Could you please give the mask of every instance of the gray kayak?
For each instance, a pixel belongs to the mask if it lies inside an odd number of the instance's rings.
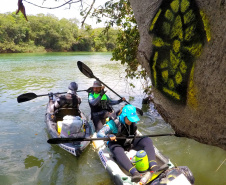
[[[48,104],[47,105],[45,117],[45,121],[47,126],[47,130],[49,135],[49,138],[74,137],[74,138],[79,137],[90,138],[92,133],[91,130],[90,124],[87,120],[85,115],[81,112],[80,111],[78,115],[78,110],[71,108],[62,108],[58,110],[53,113],[51,111],[51,105],[55,102],[50,100]],[[79,156],[85,149],[90,143],[90,141],[75,141],[77,142],[70,143],[58,144],[59,147],[75,156]],[[71,124],[74,128],[78,128],[76,133],[71,134],[71,132],[68,136],[67,133],[73,131],[70,127],[66,134],[62,134],[65,129],[63,129],[66,122],[70,122],[68,121],[72,120],[72,124]]]

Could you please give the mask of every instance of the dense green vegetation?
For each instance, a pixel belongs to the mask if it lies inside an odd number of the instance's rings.
[[[117,35],[117,40],[116,46],[112,53],[112,60],[121,61],[121,64],[126,65],[126,77],[131,78],[144,79],[146,84],[143,84],[145,93],[151,93],[150,88],[151,90],[151,82],[149,77],[145,69],[141,67],[137,59],[138,47],[140,41],[140,37],[137,24],[134,16],[132,8],[131,8],[129,0],[108,0],[104,6],[100,6],[98,9],[94,9],[92,13],[91,13],[93,17],[96,17],[98,22],[102,22],[102,17],[106,17],[109,19],[105,23],[105,31],[115,26],[120,27],[119,31]],[[129,85],[134,86],[132,83]]]
[[[77,20],[71,20],[63,19],[59,20],[55,17],[51,15],[45,16],[41,14],[37,16],[28,16],[28,22],[26,22],[22,14],[18,16],[11,14],[0,15],[0,53],[5,52],[28,52],[51,51],[112,51],[112,60],[121,61],[122,65],[126,65],[126,77],[131,78],[140,78],[145,80],[144,88],[144,92],[150,93],[150,80],[144,68],[141,67],[136,58],[138,50],[139,40],[139,34],[138,29],[130,3],[128,0],[108,0],[104,6],[100,6],[89,11],[89,7],[80,12],[85,18],[87,14],[97,18],[97,22],[101,22],[103,17],[107,17],[108,19],[105,23],[106,27],[104,28],[93,29],[89,26],[86,25],[84,29],[78,29]],[[120,29],[114,29],[115,26]],[[133,86],[132,82],[130,85]]]
[[[71,20],[63,19],[59,20],[58,18],[52,15],[48,15],[40,14],[36,16],[28,16],[28,23],[24,18],[22,14],[16,15],[13,13],[9,13],[7,14],[0,14],[0,53],[32,52],[55,51],[112,51],[115,47],[118,30],[112,28],[107,31],[108,32],[104,31],[104,28],[99,28],[93,29],[89,26],[86,25],[83,29],[79,29],[76,19],[69,19]]]

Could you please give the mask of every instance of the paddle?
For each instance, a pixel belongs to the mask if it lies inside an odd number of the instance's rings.
[[[98,81],[100,82],[105,86],[119,97],[122,99],[122,97],[117,93],[105,84],[98,78],[95,76],[94,75],[91,69],[86,65],[82,62],[80,60],[79,62],[78,60],[77,65],[79,69],[83,74],[89,78],[94,78]],[[140,109],[136,107],[137,113],[138,111],[141,116],[143,115],[143,111]],[[130,104],[129,102],[125,100],[126,103],[129,104]]]
[[[50,144],[52,144],[69,143],[70,143],[78,141],[90,141],[99,140],[110,141],[110,138],[106,137],[108,138],[53,138],[46,141]],[[135,138],[154,137],[165,136],[172,136],[176,134],[170,133],[168,134],[160,134],[148,135],[136,136]],[[116,137],[116,140],[127,139],[131,139],[129,138],[133,139],[134,137],[135,136],[128,136],[126,137]]]
[[[44,96],[48,96],[52,94],[53,95],[60,94],[64,94],[68,92],[59,92],[57,93],[50,93],[41,95],[37,95],[34,93],[27,93],[19,95],[17,98],[18,103],[29,101],[38,97]],[[88,93],[89,89],[85,90],[80,90],[75,92],[78,92],[87,91]]]

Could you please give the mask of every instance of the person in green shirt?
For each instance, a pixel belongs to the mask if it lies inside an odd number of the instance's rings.
[[[122,99],[118,100],[111,100],[106,94],[105,95],[106,91],[104,91],[105,86],[102,86],[100,82],[98,81],[94,81],[92,88],[92,92],[89,93],[88,100],[91,110],[91,118],[93,121],[95,128],[96,132],[97,132],[102,128],[105,123],[106,119],[113,111],[112,105],[115,105],[120,103],[125,100],[124,96]]]

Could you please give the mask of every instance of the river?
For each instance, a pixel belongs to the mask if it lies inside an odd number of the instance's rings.
[[[77,67],[77,61],[81,61],[88,65],[92,70],[95,76],[97,77],[123,97],[125,97],[132,104],[142,109],[144,113],[138,126],[140,130],[143,134],[147,134],[168,133],[173,132],[169,124],[165,123],[148,105],[142,105],[142,100],[145,96],[142,92],[142,81],[138,79],[129,81],[134,83],[136,89],[131,89],[128,82],[125,78],[124,67],[118,62],[110,61],[111,53],[79,53],[55,53],[33,54],[0,54],[0,61],[0,129],[0,185],[77,185],[81,184],[88,185],[109,185],[113,183],[100,161],[91,144],[79,158],[73,156],[54,145],[51,145],[46,142],[48,137],[44,120],[45,110],[48,99],[45,95],[24,103],[17,103],[17,96],[24,93],[32,92],[38,95],[53,92],[63,92],[67,91],[68,84],[72,81],[76,81],[79,85],[79,90],[88,89],[92,84],[95,79],[90,79],[83,75]],[[226,152],[220,148],[199,143],[191,139],[171,136],[153,138],[154,145],[165,155],[168,156],[175,165],[180,166],[188,166],[193,173],[196,185],[226,185]],[[90,109],[87,100],[87,92],[80,92],[79,95],[82,99],[81,110],[88,116]],[[113,100],[119,98],[108,89],[107,93]],[[115,108],[119,108],[118,104]]]

